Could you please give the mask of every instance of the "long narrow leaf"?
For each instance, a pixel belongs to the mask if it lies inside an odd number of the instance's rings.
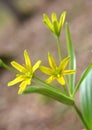
[[[86,77],[82,83],[81,85],[80,94],[81,103],[82,111],[83,116],[88,128],[88,130],[92,130],[92,69],[91,69],[86,76]]]
[[[47,96],[51,98],[53,98],[53,99],[65,104],[69,105],[73,105],[74,104],[74,100],[71,98],[63,94],[57,90],[56,92],[56,89],[53,88],[53,89],[46,87],[48,88],[42,87],[44,88],[39,88],[35,86],[31,86],[29,87],[28,87],[25,89],[23,93],[27,94],[30,93],[37,93]]]
[[[74,50],[71,38],[70,34],[69,27],[68,23],[66,23],[66,36],[67,44],[68,54],[71,58],[69,66],[69,69],[73,69],[76,70],[76,62]],[[75,74],[71,75],[69,75],[69,88],[71,95],[73,93],[75,84]]]
[[[89,72],[92,68],[92,63],[90,63],[82,75],[75,88],[73,95],[74,96],[78,90],[81,84],[86,77]]]

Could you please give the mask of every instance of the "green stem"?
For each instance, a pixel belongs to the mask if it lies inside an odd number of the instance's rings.
[[[62,92],[62,90],[58,88],[56,88],[56,86],[49,84],[42,80],[38,77],[34,75],[34,77],[39,83],[40,84],[47,88],[47,87],[55,89],[57,91]],[[64,91],[65,95],[69,96],[68,95],[68,94],[66,90]],[[35,81],[35,80],[34,79],[34,81]]]
[[[84,125],[87,130],[89,130],[87,125],[82,115],[82,114],[74,102],[73,106],[77,114]]]
[[[87,130],[88,130],[88,127],[80,111],[77,107],[75,103],[74,102],[73,106],[77,114],[81,120]],[[48,84],[42,80],[40,79],[36,76],[34,76],[36,79],[45,85],[48,86]],[[52,87],[51,85],[50,87]]]
[[[7,65],[0,59],[0,66],[5,68],[11,72],[15,73],[16,74],[16,72],[14,71],[15,70],[11,68]]]
[[[60,39],[61,38],[57,37],[57,45],[58,49],[59,61],[63,60],[62,59],[62,52],[60,43]]]
[[[34,75],[34,77],[40,84],[45,86],[48,87],[48,86],[53,88],[54,86],[51,85],[46,83],[46,82],[42,80],[38,77]]]
[[[69,88],[68,90],[69,87],[68,86],[68,81],[66,77],[64,75],[65,83],[66,81],[66,86],[64,86],[66,93],[67,91],[68,96],[72,96],[70,94]]]

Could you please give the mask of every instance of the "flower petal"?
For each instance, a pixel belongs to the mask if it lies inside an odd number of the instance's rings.
[[[60,70],[64,70],[66,67],[70,59],[70,57],[67,57],[61,61],[59,67],[60,68],[62,69]]]
[[[56,13],[52,13],[52,23],[56,21],[57,23],[58,21],[57,22],[57,17]]]
[[[61,85],[65,85],[65,81],[62,75],[61,77],[57,78],[57,80]]]
[[[18,94],[22,94],[22,93],[25,89],[27,85],[27,81],[23,81],[20,85],[19,87]]]
[[[61,73],[63,73],[63,75],[73,74],[77,71],[75,70],[65,70]]]
[[[54,33],[57,35],[59,35],[58,28],[58,22],[56,13],[52,13],[52,22],[54,30]]]
[[[47,84],[48,82],[48,84],[54,81],[52,80],[55,80],[55,77],[54,76],[50,76],[46,81]]]
[[[28,79],[26,79],[27,85],[30,85],[32,81],[32,78]]]
[[[26,73],[26,70],[23,66],[18,63],[14,61],[12,61],[11,64],[13,67],[19,71],[24,73],[25,71]]]
[[[59,30],[60,32],[62,28],[65,20],[66,15],[66,11],[65,11],[61,14],[59,24]]]
[[[8,86],[11,86],[17,84],[19,82],[23,81],[24,79],[24,77],[20,75],[21,76],[19,76],[13,80],[8,83]]]
[[[60,34],[60,33],[58,29],[58,22],[54,21],[53,24],[54,28],[54,32],[58,37]]]
[[[25,89],[27,85],[31,84],[31,79],[27,79],[21,83],[19,87],[18,94],[22,94],[22,93]]]
[[[25,63],[28,68],[30,67],[31,69],[31,63],[30,58],[27,51],[25,49],[24,52]]]
[[[33,69],[33,72],[38,69],[41,63],[40,59],[39,61],[36,62],[32,69]]]
[[[40,66],[40,68],[39,69],[44,73],[48,75],[52,75],[52,70],[49,68],[44,66]]]
[[[52,57],[50,53],[48,53],[48,58],[49,64],[52,69],[56,69],[57,67],[53,57]]]
[[[53,26],[49,18],[46,14],[43,14],[43,21],[49,28],[52,32],[54,31]]]

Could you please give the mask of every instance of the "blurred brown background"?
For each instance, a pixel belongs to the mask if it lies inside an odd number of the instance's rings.
[[[67,10],[67,16],[66,21],[69,22],[72,39],[74,45],[77,61],[77,80],[79,79],[82,72],[91,60],[92,56],[91,50],[92,50],[92,0],[0,0],[0,56],[5,62],[9,63],[12,59],[17,61],[20,63],[24,63],[23,54],[24,49],[27,49],[31,57],[33,64],[39,59],[43,60],[43,64],[47,64],[47,54],[49,50],[52,54],[57,60],[57,48],[55,39],[52,35],[50,31],[46,28],[42,21],[42,17],[43,13],[47,13],[50,16],[52,12],[56,12],[59,16],[63,10]],[[76,115],[75,111],[71,108],[52,100],[36,94],[22,95],[17,95],[18,85],[11,87],[7,87],[7,83],[14,78],[14,75],[6,70],[1,68],[0,73],[0,130],[80,130],[84,128],[80,121]],[[65,57],[67,54],[66,49],[65,28],[63,28],[61,38],[61,43],[63,52]],[[77,95],[76,101],[79,106],[79,98]]]

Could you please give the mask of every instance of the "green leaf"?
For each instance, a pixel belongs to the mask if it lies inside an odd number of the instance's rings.
[[[81,104],[82,112],[83,116],[88,128],[88,130],[92,130],[92,69],[91,69],[86,76],[86,77],[83,81],[81,85],[80,94]]]
[[[92,63],[90,63],[82,75],[75,88],[73,95],[74,96],[78,90],[81,84],[86,77],[89,72],[92,68]]]
[[[69,26],[67,22],[66,25],[66,37],[67,43],[68,55],[70,56],[71,60],[70,59],[69,69],[77,70],[76,69],[76,62],[74,50],[73,45],[71,39],[69,28]],[[71,75],[69,75],[69,89],[72,96],[73,90],[74,92],[75,80],[75,74]]]
[[[50,87],[44,88],[46,87],[40,88],[39,88],[35,86],[31,86],[29,87],[28,87],[25,89],[23,93],[27,94],[30,93],[38,93],[46,96],[58,101],[64,104],[71,105],[75,104],[74,103],[74,100],[71,98],[63,94],[59,91],[53,88],[48,88]]]

